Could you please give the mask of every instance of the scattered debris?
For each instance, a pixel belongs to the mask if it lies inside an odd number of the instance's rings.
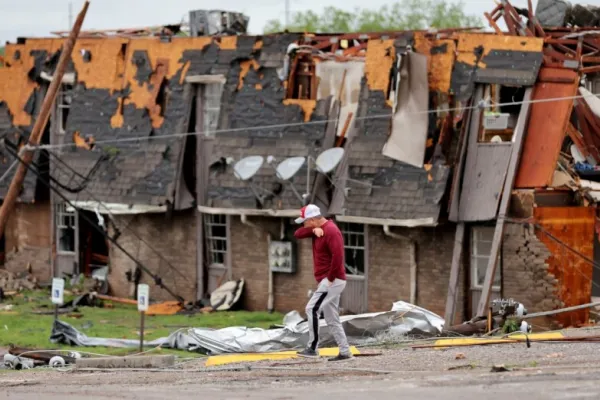
[[[504,365],[493,365],[490,372],[510,372],[514,369],[508,367]]]
[[[465,357],[464,353],[458,353],[457,355],[456,353],[455,359],[458,360],[466,359],[466,355]]]
[[[114,357],[90,358],[81,358],[76,360],[75,365],[75,369],[86,368],[161,368],[172,367],[175,363],[175,355],[153,355],[151,356],[136,356]]]
[[[35,290],[38,286],[38,281],[31,273],[31,268],[29,267],[26,272],[16,274],[9,271],[0,269],[0,289],[3,293],[2,296],[12,296],[24,290]]]
[[[470,369],[474,369],[475,367],[475,365],[471,364],[463,364],[465,365],[452,366],[447,369],[450,370],[459,370]]]
[[[564,357],[564,354],[562,353],[554,353],[546,355],[546,358],[560,358]]]
[[[178,330],[169,336],[144,343],[145,347],[154,347],[158,346],[199,352],[204,354],[245,353],[261,353],[304,348],[308,342],[308,325],[306,321],[301,321],[288,315],[285,319],[288,323],[282,327],[271,329],[232,327],[217,330],[205,328],[193,328],[186,331]],[[380,343],[390,336],[401,337],[406,335],[417,336],[434,336],[440,334],[444,322],[442,318],[424,309],[405,302],[401,301],[394,303],[391,311],[347,316],[341,317],[342,324],[351,344],[356,345]],[[133,347],[139,346],[139,340],[98,338],[88,337],[63,321],[55,321],[50,338],[52,343],[80,346]],[[320,342],[323,346],[334,345],[335,342],[324,320],[320,320],[321,333]],[[291,312],[292,316],[298,313]]]
[[[244,279],[239,279],[241,280],[227,282],[211,293],[210,300],[210,306],[217,311],[226,311],[231,309],[238,301],[242,293],[244,286]]]

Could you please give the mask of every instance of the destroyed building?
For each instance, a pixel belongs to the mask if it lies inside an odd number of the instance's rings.
[[[592,274],[597,237],[595,233],[595,170],[600,113],[596,98],[584,94],[594,90],[599,43],[582,28],[546,28],[505,2],[488,15],[494,34],[472,29],[336,35],[284,33],[260,36],[240,34],[193,37],[123,35],[85,36],[79,38],[35,163],[39,176],[29,173],[5,235],[6,268],[23,268],[28,262],[40,277],[108,269],[110,288],[116,296],[131,296],[134,283],[151,281],[135,263],[135,258],[187,301],[200,299],[228,280],[245,279],[242,307],[251,310],[301,310],[314,284],[310,241],[293,241],[294,220],[306,196],[339,224],[345,238],[348,284],[340,306],[348,313],[387,310],[394,301],[405,300],[458,322],[476,315],[482,298],[514,297],[533,312],[589,302],[593,282],[600,285],[600,274]],[[1,131],[6,140],[0,174],[10,171],[16,152],[29,135],[65,39],[26,39],[7,45],[0,77]],[[562,324],[583,324],[587,312],[565,314]],[[106,241],[98,229],[105,229],[133,258]],[[71,202],[74,208],[44,186],[47,179]],[[228,27],[245,30],[244,19],[236,16]],[[509,32],[502,32],[495,21],[503,14]],[[157,289],[152,294],[153,299],[168,299],[170,294]],[[0,181],[0,195],[4,197],[10,179]]]

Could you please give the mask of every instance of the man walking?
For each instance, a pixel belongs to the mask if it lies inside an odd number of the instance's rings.
[[[301,209],[301,217],[294,221],[298,224],[304,224],[294,234],[297,239],[312,238],[314,273],[318,285],[317,289],[313,294],[306,307],[309,330],[309,343],[306,349],[297,354],[303,357],[318,357],[319,325],[319,314],[323,311],[326,322],[339,348],[339,355],[328,360],[333,361],[347,360],[352,357],[347,339],[339,318],[339,303],[341,295],[346,285],[346,276],[344,262],[344,246],[342,233],[333,221],[325,219],[316,205],[310,204]]]

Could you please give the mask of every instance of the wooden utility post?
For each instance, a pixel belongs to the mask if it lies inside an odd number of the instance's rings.
[[[82,26],[90,1],[86,1],[83,6],[68,37],[63,46],[59,60],[51,82],[42,104],[41,109],[33,127],[32,131],[28,140],[28,144],[34,146],[39,145],[41,139],[46,126],[56,97],[73,50],[76,41]],[[30,150],[25,150],[21,157],[23,162],[19,164],[0,209],[0,237],[3,233],[10,213],[14,207],[17,198],[21,190],[29,166],[33,159],[34,152]]]

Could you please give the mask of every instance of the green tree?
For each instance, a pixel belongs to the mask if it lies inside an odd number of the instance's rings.
[[[389,6],[384,4],[379,10],[357,8],[353,13],[336,7],[326,7],[321,15],[309,10],[294,13],[290,24],[287,29],[293,32],[305,32],[328,33],[398,31],[399,30],[414,30],[432,28],[441,28],[476,27],[483,25],[480,17],[465,14],[463,2],[449,3],[443,0],[401,0]],[[264,28],[265,33],[281,32],[286,28],[280,20],[269,20]]]

